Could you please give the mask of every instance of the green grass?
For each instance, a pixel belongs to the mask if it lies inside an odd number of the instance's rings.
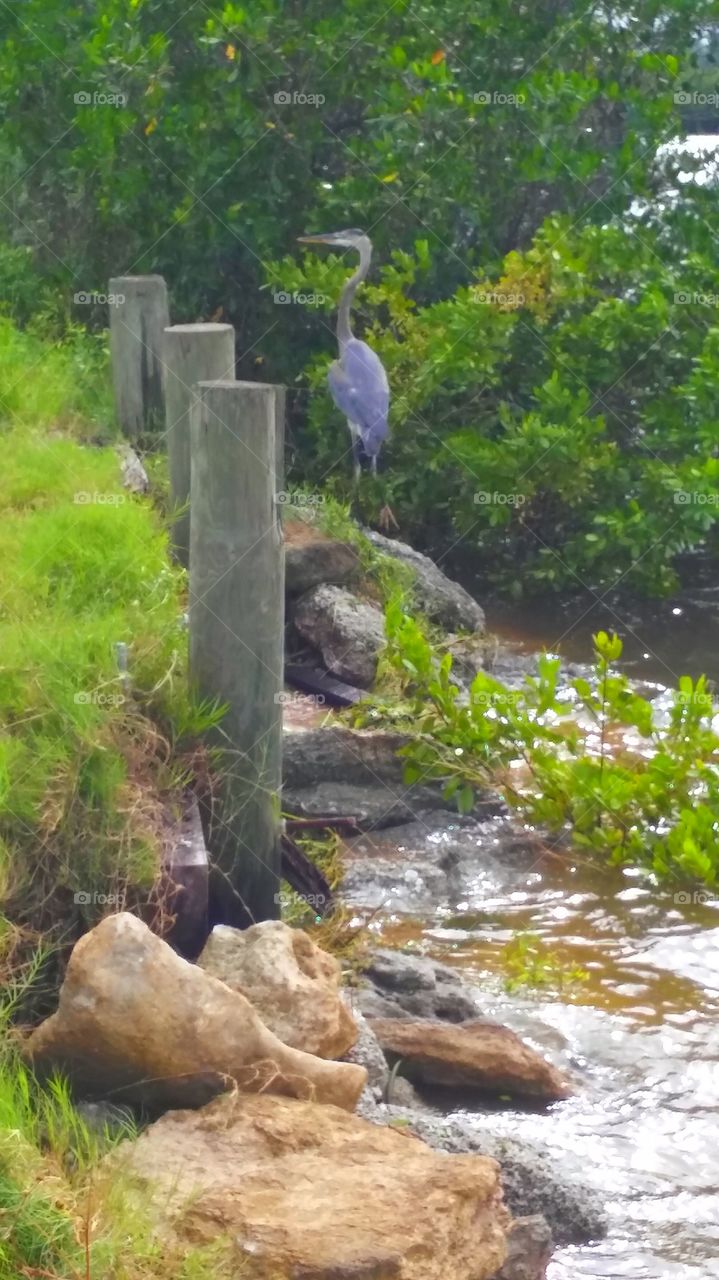
[[[38,426],[45,434],[54,431],[74,432],[83,438],[102,436],[108,439],[114,435],[109,372],[109,359],[106,335],[91,335],[79,326],[65,325],[61,339],[50,341],[38,332],[18,329],[8,318],[0,316],[0,420],[3,424]]]
[[[142,1200],[142,1189],[134,1185],[120,1158],[108,1164],[103,1160],[124,1140],[137,1135],[132,1123],[98,1131],[88,1126],[73,1105],[67,1086],[60,1078],[51,1079],[44,1088],[32,1076],[5,1034],[0,1032],[0,1280],[41,1277],[45,1280],[228,1280],[233,1273],[227,1244],[221,1240],[208,1247],[187,1249],[162,1242],[153,1232],[151,1218]]]
[[[8,1024],[35,1012],[51,993],[63,949],[106,911],[143,902],[158,874],[167,822],[179,808],[199,736],[217,717],[213,710],[195,704],[187,691],[184,573],[170,563],[164,519],[154,502],[124,491],[110,405],[106,342],[75,329],[54,345],[0,318],[0,564],[0,981],[6,994],[0,1014],[0,1280],[218,1280],[230,1274],[226,1245],[192,1251],[159,1243],[120,1167],[109,1174],[101,1159],[114,1140],[87,1128],[60,1079],[41,1087],[23,1064]],[[128,645],[130,685],[126,688],[118,669],[115,645]]]
[[[38,364],[40,341],[0,321],[0,369],[16,379],[17,407],[12,413],[0,395],[0,435],[4,457],[0,477],[0,778],[0,896],[5,900],[5,925],[0,927],[0,971],[17,958],[17,928],[28,930],[28,938],[71,939],[108,908],[74,900],[76,895],[103,895],[118,900],[146,895],[158,872],[164,832],[187,772],[186,754],[213,718],[208,709],[194,705],[187,692],[184,573],[171,564],[164,521],[152,502],[123,490],[117,449],[80,443],[83,436],[95,439],[106,371],[97,361],[96,341],[75,334],[69,343],[47,348],[47,360]],[[131,683],[126,688],[118,669],[115,645],[128,645]]]

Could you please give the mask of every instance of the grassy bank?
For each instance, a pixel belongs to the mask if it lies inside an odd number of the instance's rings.
[[[98,918],[121,903],[143,905],[156,878],[167,832],[190,776],[196,737],[211,717],[186,694],[184,575],[170,564],[163,518],[151,499],[133,496],[122,487],[121,462],[109,407],[107,355],[103,341],[74,330],[57,345],[0,320],[0,426],[3,460],[0,476],[0,655],[0,976],[6,995],[0,1018],[0,1280],[42,1276],[52,1280],[147,1280],[151,1277],[203,1280],[225,1274],[218,1252],[181,1254],[155,1242],[120,1173],[109,1177],[100,1171],[100,1159],[113,1140],[88,1130],[59,1081],[41,1090],[21,1064],[8,1028],[11,1017],[43,1011],[66,947]],[[116,644],[128,645],[129,683],[118,669]]]
[[[72,1104],[66,1086],[59,1080],[50,1081],[48,1087],[40,1088],[3,1035],[0,1053],[0,1280],[123,1280],[226,1280],[232,1273],[226,1244],[186,1249],[155,1239],[149,1215],[141,1208],[141,1189],[135,1187],[123,1168],[122,1153],[113,1158],[111,1154],[123,1140],[136,1134],[131,1122],[115,1124],[112,1130],[88,1125]]]
[[[191,702],[186,691],[186,637],[183,629],[184,575],[169,563],[164,522],[150,499],[134,496],[122,487],[121,464],[107,407],[105,358],[96,340],[72,334],[67,342],[51,347],[3,322],[0,326],[0,370],[7,393],[0,401],[3,465],[0,477],[0,555],[4,569],[0,605],[0,863],[4,909],[0,956],[6,977],[40,933],[45,946],[71,940],[113,903],[147,893],[155,879],[165,838],[187,776],[188,756],[208,717]],[[126,682],[118,666],[116,645],[127,645],[130,677]]]

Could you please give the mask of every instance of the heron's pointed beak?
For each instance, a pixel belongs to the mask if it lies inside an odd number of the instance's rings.
[[[303,236],[297,238],[299,243],[314,244],[331,244],[335,242],[335,237],[330,233],[326,234],[319,234]]]

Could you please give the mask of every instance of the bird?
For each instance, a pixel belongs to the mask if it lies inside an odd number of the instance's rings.
[[[298,243],[327,245],[358,250],[359,266],[345,284],[339,300],[336,332],[340,357],[331,364],[327,378],[329,389],[335,404],[346,416],[352,442],[355,485],[360,483],[363,456],[368,459],[372,473],[376,475],[378,454],[388,434],[390,390],[386,372],[379,357],[366,342],[354,336],[351,325],[351,307],[358,286],[365,280],[371,263],[372,245],[369,236],[359,229],[352,228],[333,232],[298,236]],[[397,523],[389,507],[385,506],[380,513],[380,523],[385,527]]]

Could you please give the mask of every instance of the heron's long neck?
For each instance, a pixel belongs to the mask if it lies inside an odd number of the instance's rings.
[[[372,249],[369,239],[363,238],[358,244],[360,259],[358,268],[345,284],[339,303],[337,326],[337,337],[341,349],[353,336],[350,319],[350,309],[358,286],[365,279],[370,265]]]

